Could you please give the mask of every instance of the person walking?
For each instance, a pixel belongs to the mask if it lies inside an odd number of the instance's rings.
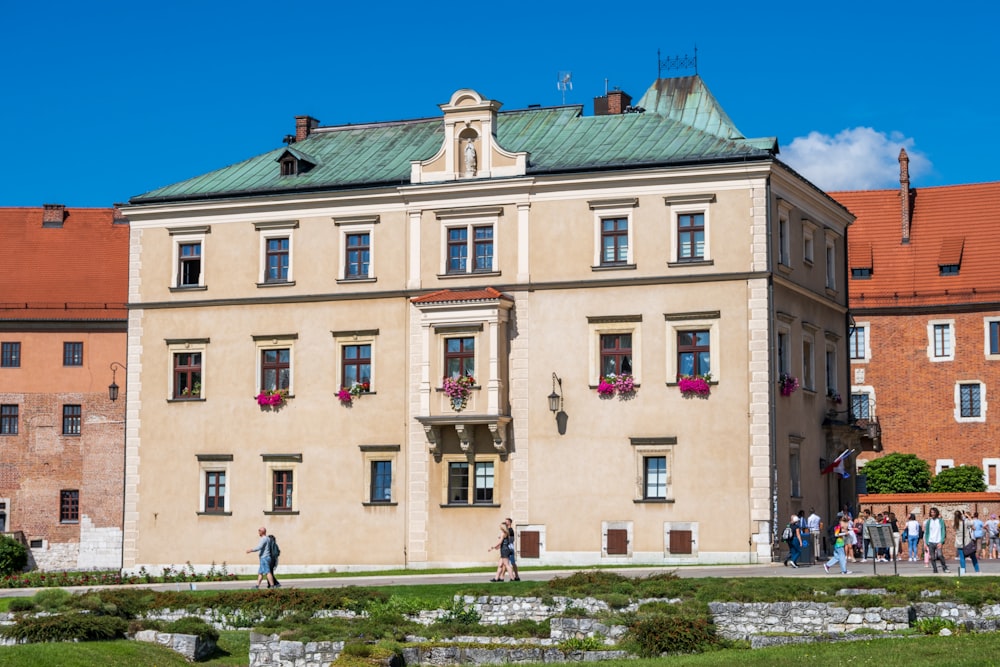
[[[516,533],[514,529],[512,520],[509,516],[505,521],[507,527],[508,533],[509,556],[508,558],[511,569],[512,581],[520,581],[519,572],[516,560]]]
[[[924,528],[924,538],[928,551],[930,563],[935,574],[937,573],[937,564],[940,562],[943,572],[948,574],[948,568],[941,549],[943,543],[946,537],[946,527],[944,519],[940,517],[939,511],[936,507],[932,507],[929,512],[929,517],[925,523]]]
[[[786,540],[789,548],[789,553],[783,563],[786,567],[790,565],[794,568],[799,568],[797,562],[801,554],[801,550],[803,546],[803,541],[800,517],[793,514],[788,525],[789,536]]]
[[[255,588],[259,589],[261,583],[266,577],[268,588],[276,584],[272,572],[272,567],[271,542],[267,535],[266,528],[262,526],[258,530],[259,541],[256,547],[247,550],[246,553],[258,552],[259,558],[259,565],[257,582]]]
[[[908,562],[918,562],[918,546],[920,539],[921,531],[919,522],[916,520],[915,516],[912,512],[908,518],[905,529],[905,533],[908,544]]]
[[[973,537],[976,541],[977,555],[980,557],[985,558],[986,540],[984,539],[985,533],[985,524],[979,517],[978,512],[974,512],[971,517]]]
[[[850,519],[844,514],[835,530],[834,537],[834,553],[830,560],[824,564],[825,573],[829,574],[831,565],[839,563],[842,574],[851,574],[851,571],[847,570],[846,561],[845,549],[848,545],[849,536],[852,530]]]
[[[492,582],[504,582],[507,574],[510,570],[509,559],[510,552],[509,543],[509,532],[505,522],[500,522],[500,531],[497,544],[490,548],[490,551],[497,550],[500,552],[499,560],[495,577],[490,580]]]
[[[962,511],[956,511],[954,514],[953,526],[955,530],[955,536],[954,540],[959,562],[959,574],[963,576],[966,572],[966,559],[965,546],[971,543],[974,547],[968,556],[971,560],[976,573],[980,573],[976,544],[976,539],[974,536],[974,520],[965,515]]]
[[[820,516],[816,512],[814,508],[810,508],[810,513],[807,518],[806,522],[812,542],[813,552],[813,558],[814,562],[818,562],[822,554],[822,548],[823,534],[822,536],[823,523]]]
[[[985,524],[989,540],[989,549],[988,558],[993,559],[1000,558],[1000,520],[998,520],[996,514],[991,514],[989,519]]]

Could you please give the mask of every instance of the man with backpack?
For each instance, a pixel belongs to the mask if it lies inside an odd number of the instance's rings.
[[[257,546],[246,551],[246,553],[258,552],[259,560],[258,578],[255,587],[259,589],[260,585],[265,576],[267,579],[268,587],[275,586],[276,582],[273,575],[272,558],[272,553],[271,549],[272,539],[267,536],[266,528],[262,526],[258,530],[259,540]]]

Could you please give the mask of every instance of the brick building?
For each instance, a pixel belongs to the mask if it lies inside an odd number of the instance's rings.
[[[0,284],[4,285],[0,308],[0,514],[0,530],[16,536],[30,546],[34,564],[43,569],[117,568],[121,561],[125,401],[111,402],[108,389],[112,381],[124,383],[124,374],[115,374],[111,364],[125,362],[127,315],[125,306],[127,291],[128,223],[111,209],[89,209],[47,205],[43,208],[0,208],[0,227],[4,241],[0,249]]]
[[[965,464],[983,467],[989,490],[1000,490],[1000,419],[989,408],[989,396],[1000,384],[1000,182],[910,189],[906,151],[900,151],[900,189],[830,193],[857,216],[849,237],[850,303],[855,326],[849,340],[851,395],[846,403],[858,418],[876,423],[881,431],[882,454],[893,452],[913,453],[928,461],[934,471]],[[860,460],[880,455],[866,452]]]

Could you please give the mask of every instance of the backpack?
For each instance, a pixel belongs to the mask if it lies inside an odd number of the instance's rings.
[[[270,553],[272,558],[276,559],[280,556],[281,552],[276,540],[276,539],[273,535],[269,535],[269,547]]]
[[[781,539],[785,541],[791,540],[793,536],[793,531],[789,522],[784,530],[782,534]]]

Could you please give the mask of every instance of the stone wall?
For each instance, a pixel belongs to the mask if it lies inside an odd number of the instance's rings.
[[[216,648],[216,642],[203,640],[195,635],[159,632],[154,630],[145,630],[135,633],[134,640],[150,643],[157,643],[183,655],[189,661],[197,661],[205,659],[214,653]]]

